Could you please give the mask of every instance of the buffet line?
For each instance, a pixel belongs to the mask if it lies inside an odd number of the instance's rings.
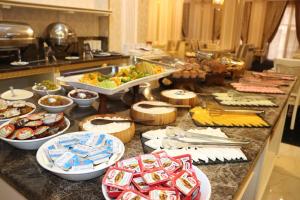
[[[280,74],[273,72],[246,72],[241,63],[233,60],[204,60],[200,62],[189,60],[185,62],[177,61],[171,65],[157,62],[146,61],[141,59],[132,65],[112,67],[109,73],[105,73],[100,70],[75,74],[58,78],[58,83],[47,80],[34,84],[32,90],[35,94],[41,96],[36,105],[28,101],[33,95],[32,91],[12,88],[1,95],[0,104],[0,139],[19,149],[28,150],[37,150],[36,157],[37,161],[41,167],[64,179],[75,181],[89,180],[105,174],[102,180],[102,191],[106,199],[210,199],[211,193],[211,185],[206,175],[196,165],[204,165],[243,162],[249,162],[242,149],[243,145],[250,144],[248,140],[231,138],[219,128],[224,127],[270,128],[269,124],[264,118],[264,112],[261,108],[277,106],[274,100],[269,94],[285,94],[280,88],[287,86],[295,80],[295,76]],[[121,93],[123,98],[127,93],[131,93],[134,97],[130,110],[130,116],[125,117],[117,114],[100,114],[89,116],[81,120],[79,126],[80,132],[66,133],[70,126],[70,121],[64,112],[74,104],[83,109],[90,107],[100,98],[100,104],[99,108],[105,104],[101,99],[110,98]],[[146,126],[158,126],[158,129],[145,132],[141,136],[145,154],[121,160],[126,150],[124,144],[130,142],[134,136],[136,123]],[[161,90],[158,99],[141,99],[136,98],[141,93],[145,95],[146,89],[138,86],[155,80],[159,80]],[[186,110],[197,127],[186,130],[172,125],[176,120],[178,110]],[[202,83],[208,85],[212,84],[225,85],[228,77],[232,79],[230,85],[231,89],[225,92],[213,93],[206,93],[201,88]],[[67,91],[66,95],[62,95],[63,91]]]

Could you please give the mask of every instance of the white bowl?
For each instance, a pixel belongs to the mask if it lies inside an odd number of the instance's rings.
[[[68,97],[72,99],[76,104],[78,104],[79,107],[90,107],[95,100],[99,98],[99,97],[98,93],[92,91],[81,89],[76,89],[78,90],[73,90],[68,93]],[[76,92],[76,91],[79,92],[77,91],[86,92],[92,93],[96,95],[94,98],[86,99],[75,98],[70,95]]]
[[[49,95],[45,96],[39,99],[38,102],[39,106],[40,106],[45,110],[49,112],[54,113],[62,112],[69,108],[73,103],[73,100],[67,97],[62,96],[58,95],[50,95],[48,96],[53,97],[55,96],[67,99],[70,103],[66,105],[60,106],[48,106],[41,103],[42,100],[49,97],[47,96]]]
[[[33,85],[32,89],[35,93],[41,96],[44,96],[48,94],[46,93],[48,92],[51,96],[52,95],[59,93],[61,89],[61,86],[59,85],[57,85],[58,88],[54,90],[46,90],[48,91],[46,92],[45,90],[37,90],[35,85],[34,87]]]
[[[70,126],[70,121],[65,117],[64,119],[67,125],[65,129],[53,135],[46,137],[36,139],[20,140],[16,140],[0,137],[0,139],[19,149],[30,150],[34,150],[38,149],[41,145],[52,138],[53,138],[65,132]],[[10,122],[7,122],[2,125],[2,126],[6,125]]]
[[[73,181],[79,181],[92,179],[97,177],[101,175],[105,172],[107,168],[113,165],[119,160],[120,160],[124,153],[125,149],[125,147],[123,143],[117,138],[111,135],[99,132],[97,133],[102,134],[109,138],[113,140],[114,144],[115,145],[119,147],[118,153],[113,155],[111,159],[108,163],[103,163],[94,167],[94,169],[84,170],[73,172],[69,171],[65,171],[55,166],[51,167],[52,163],[49,160],[47,155],[46,154],[47,147],[57,142],[58,140],[61,136],[59,136],[48,141],[41,146],[38,150],[36,156],[37,161],[41,167],[51,172],[64,179],[70,180]],[[92,131],[83,131],[79,132],[76,132],[64,134],[64,136],[72,136],[85,133],[89,133]]]
[[[193,167],[193,168],[198,179],[201,183],[200,189],[201,195],[201,196],[199,200],[209,200],[211,196],[211,185],[209,179],[207,177],[198,167],[194,166]],[[106,200],[112,200],[108,195],[107,191],[107,187],[106,186],[102,184],[102,192]]]

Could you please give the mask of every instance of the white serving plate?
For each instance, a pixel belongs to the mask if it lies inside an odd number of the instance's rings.
[[[36,105],[32,103],[28,102],[25,103],[27,104],[34,109],[30,112],[24,115],[18,116],[16,117],[23,117],[31,114],[35,112],[36,108]],[[8,119],[1,119],[0,121],[0,125],[1,125],[6,122],[10,121],[12,118]]]
[[[25,90],[21,89],[13,89],[15,94],[14,96],[11,92],[11,90],[9,90],[1,94],[1,98],[5,99],[6,100],[12,100],[10,101],[19,100],[25,100],[30,98],[33,97],[33,93],[30,91]]]
[[[211,186],[210,182],[208,178],[198,167],[194,166],[193,167],[193,168],[199,181],[201,182],[200,190],[201,194],[200,200],[209,200],[211,195]],[[102,192],[106,200],[113,200],[108,196],[107,191],[107,187],[102,184]]]
[[[0,137],[0,139],[19,149],[30,150],[35,150],[39,148],[42,144],[51,139],[65,132],[70,126],[70,122],[65,116],[64,120],[65,118],[66,125],[67,125],[65,129],[53,135],[46,137],[36,139],[20,140],[14,140],[6,138]],[[6,123],[1,126],[3,126],[8,124],[10,122],[6,122]]]
[[[81,75],[83,74],[64,77],[58,77],[57,80],[62,81],[76,88],[84,89],[94,91],[98,93],[99,93],[107,95],[112,95],[118,92],[132,87],[143,83],[152,81],[168,76],[173,73],[177,71],[179,69],[173,68],[169,68],[165,67],[165,71],[159,74],[152,75],[138,79],[130,81],[119,86],[113,89],[110,89],[102,88],[88,84],[82,83],[80,82],[80,78],[84,75]]]
[[[61,136],[56,137],[48,141],[41,146],[38,150],[36,156],[37,161],[41,167],[42,167],[47,170],[64,179],[65,179],[73,181],[78,181],[89,180],[97,177],[103,174],[107,168],[113,165],[119,160],[120,160],[123,155],[125,151],[125,147],[121,140],[111,135],[98,132],[101,134],[105,135],[111,139],[113,140],[114,144],[118,146],[119,150],[117,154],[114,154],[108,163],[103,163],[95,167],[94,169],[90,170],[83,170],[78,172],[66,171],[63,170],[55,166],[51,167],[52,163],[49,160],[46,154],[46,151],[47,147],[55,143]],[[80,132],[76,132],[64,134],[63,136],[69,135],[69,136],[87,133],[89,133],[92,131],[82,131]]]

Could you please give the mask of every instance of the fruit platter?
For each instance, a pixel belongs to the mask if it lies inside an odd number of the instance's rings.
[[[164,66],[143,61],[136,64],[122,67],[117,67],[117,72],[112,74],[106,75],[98,71],[89,73],[82,74],[63,77],[58,77],[57,79],[66,83],[76,88],[85,89],[97,92],[101,94],[112,95],[128,88],[142,84],[142,83],[160,79],[169,75],[177,71],[178,69],[171,67]]]
[[[8,143],[17,148],[22,149],[31,150],[38,149],[43,143],[52,138],[59,135],[66,131],[70,125],[70,121],[65,117],[63,113],[52,114],[44,112],[39,112],[41,113],[36,113],[28,115],[24,117],[18,117],[14,118],[0,126],[0,139]]]

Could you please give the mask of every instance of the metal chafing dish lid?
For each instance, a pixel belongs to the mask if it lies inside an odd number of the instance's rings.
[[[34,39],[34,32],[31,26],[25,23],[13,22],[4,21],[0,21],[0,38],[1,40],[18,39]]]
[[[57,22],[58,23],[53,23],[48,26],[47,29],[47,38],[48,38],[54,43],[60,45],[76,42],[77,40],[75,32],[69,25],[63,23]]]

